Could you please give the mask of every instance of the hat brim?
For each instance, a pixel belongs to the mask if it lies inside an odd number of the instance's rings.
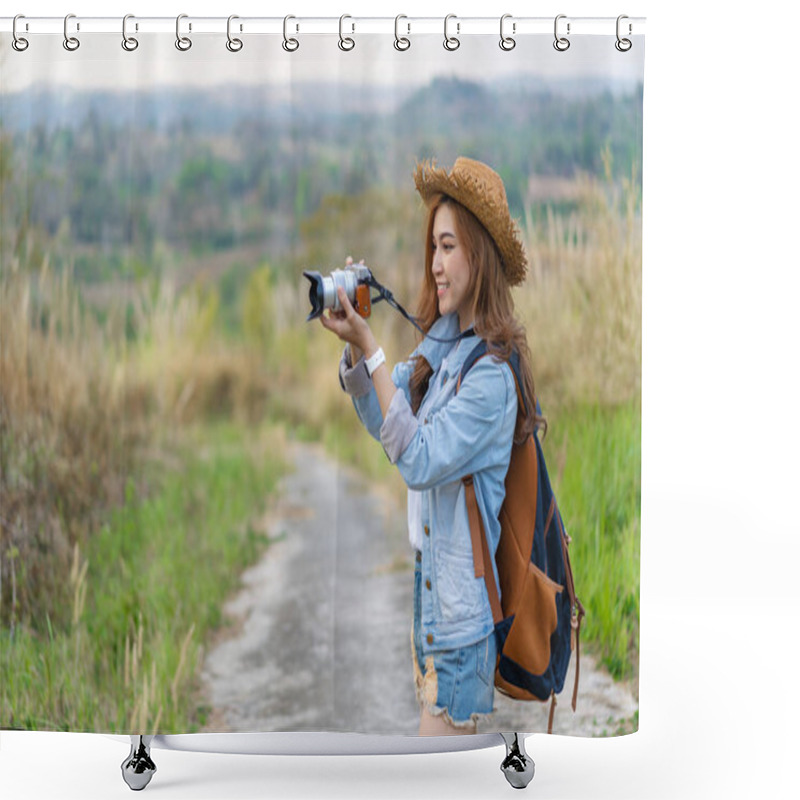
[[[510,285],[517,285],[524,280],[527,269],[527,258],[518,226],[511,216],[505,197],[493,196],[486,191],[486,184],[481,175],[468,170],[448,172],[445,168],[437,168],[433,162],[422,162],[417,165],[414,175],[415,185],[425,205],[429,207],[438,195],[447,195],[465,207],[480,221],[496,244],[501,256],[504,274]]]

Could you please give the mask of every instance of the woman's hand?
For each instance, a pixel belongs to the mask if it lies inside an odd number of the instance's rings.
[[[354,366],[363,355],[368,359],[378,351],[378,345],[366,320],[357,314],[344,289],[340,287],[336,291],[342,311],[329,310],[327,317],[323,314],[320,319],[322,325],[350,345],[350,365]],[[392,380],[389,365],[384,361],[373,371],[372,378],[382,415],[385,418],[393,397],[397,390]],[[352,264],[352,259],[348,257],[346,265]]]
[[[338,311],[329,310],[327,318],[324,314],[320,317],[321,324],[328,330],[333,331],[341,340],[350,344],[351,350],[351,363],[355,364],[361,356],[362,352],[368,357],[374,354],[378,349],[376,341],[366,320],[357,314],[344,289],[339,287],[337,291],[338,300],[342,310]]]

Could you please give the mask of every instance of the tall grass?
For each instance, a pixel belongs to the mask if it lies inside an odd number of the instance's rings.
[[[18,261],[4,263],[0,277],[0,503],[0,621],[12,627],[22,619],[42,625],[48,612],[56,622],[64,616],[57,609],[67,607],[64,575],[68,572],[75,544],[83,543],[104,511],[122,501],[124,487],[133,470],[132,452],[143,433],[141,421],[126,414],[124,391],[126,376],[125,355],[105,341],[104,332],[81,308],[68,274],[53,275],[45,259],[37,273],[26,272]]]
[[[129,395],[143,405],[145,413],[167,426],[184,425],[211,418],[233,420],[247,425],[263,418],[273,383],[268,367],[257,350],[236,341],[228,341],[220,333],[220,302],[218,288],[195,283],[180,292],[167,280],[151,283],[147,290],[137,292],[130,302],[129,323],[136,337],[131,347],[131,357],[135,366]]]
[[[145,461],[168,445],[171,431],[207,419],[235,419],[247,425],[263,418],[270,387],[266,366],[253,349],[224,342],[216,332],[217,296],[213,289],[191,289],[178,294],[168,282],[139,286],[125,303],[112,304],[100,315],[88,309],[68,270],[56,276],[44,255],[41,264],[23,263],[19,258],[4,262],[0,276],[0,544],[0,621],[13,627],[21,618],[36,626],[66,604],[64,576],[68,570],[75,543],[81,545],[99,526],[108,510],[121,504],[130,480],[139,481]]]
[[[529,207],[525,221],[525,234],[531,274],[516,298],[517,310],[527,326],[538,393],[547,407],[589,402],[607,406],[627,403],[639,397],[641,384],[642,261],[640,199],[637,175],[614,181],[610,157],[605,154],[606,180],[583,176],[577,178],[574,190],[577,209],[562,217],[549,210],[544,219],[537,219]]]
[[[237,584],[240,571],[260,554],[269,541],[257,517],[279,472],[280,432],[264,429],[256,436],[228,426],[188,435],[171,459],[157,467],[150,496],[142,499],[130,485],[125,502],[82,547],[75,545],[67,583],[70,597],[67,623],[55,626],[47,616],[44,632],[25,625],[14,632],[3,630],[0,651],[0,727],[61,730],[190,732],[203,726],[205,710],[197,705],[197,670],[208,634],[221,624],[221,604]]]
[[[579,406],[552,414],[550,429],[543,446],[567,530],[571,538],[570,553],[578,596],[586,608],[587,614],[582,629],[582,638],[616,678],[631,678],[638,675],[639,609],[640,460],[640,437],[641,415],[638,403],[632,402],[610,407],[591,405]]]
[[[565,218],[549,214],[539,225],[528,215],[526,228],[532,275],[517,304],[527,326],[537,391],[550,427],[544,446],[567,527],[573,540],[571,548],[577,591],[587,610],[584,638],[616,678],[638,675],[639,637],[639,584],[641,477],[641,325],[642,303],[641,221],[637,175],[613,182],[610,158],[606,157],[606,180],[582,178],[577,185],[578,209]]]
[[[641,334],[642,280],[640,199],[636,174],[614,182],[610,158],[605,154],[606,180],[583,177],[575,185],[576,211],[562,217],[549,212],[542,220],[527,213],[525,230],[532,275],[517,299],[517,308],[526,325],[532,353],[536,389],[549,424],[544,446],[565,522],[573,540],[571,555],[578,594],[587,610],[583,637],[617,678],[638,675],[641,463]]]
[[[173,293],[167,284],[139,289],[128,306],[110,306],[102,316],[87,309],[68,272],[53,275],[45,255],[41,262],[6,257],[0,271],[0,675],[0,726],[82,730],[185,730],[202,723],[195,705],[195,671],[205,636],[221,622],[220,607],[242,569],[265,545],[263,533],[247,524],[265,500],[279,470],[283,439],[249,423],[260,416],[268,387],[248,348],[225,345],[214,332],[216,310],[213,291]],[[228,419],[242,423],[220,434],[219,421]]]

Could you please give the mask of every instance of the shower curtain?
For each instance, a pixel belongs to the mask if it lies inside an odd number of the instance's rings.
[[[513,292],[516,313],[527,329],[536,393],[548,424],[542,445],[567,529],[577,592],[585,606],[577,710],[570,709],[576,652],[553,721],[554,733],[609,737],[638,728],[641,320],[641,179],[644,40],[619,20],[583,37],[578,20],[555,19],[543,27],[506,17],[490,32],[470,32],[470,20],[390,20],[378,34],[348,17],[315,22],[176,19],[156,30],[130,16],[116,32],[93,30],[91,20],[64,19],[62,32],[37,33],[36,20],[16,19],[0,43],[0,582],[0,729],[115,732],[324,731],[416,735],[419,718],[410,639],[415,552],[409,544],[406,486],[380,445],[363,430],[339,381],[341,343],[310,319],[308,269],[327,277],[349,258],[364,264],[413,313],[424,274],[425,213],[412,179],[417,164],[430,159],[449,170],[460,156],[485,162],[500,175],[528,257],[528,279]],[[510,699],[495,690],[493,715],[478,721],[478,732],[547,730],[551,705]],[[374,303],[369,322],[391,365],[407,358],[420,341],[413,326],[386,303]]]

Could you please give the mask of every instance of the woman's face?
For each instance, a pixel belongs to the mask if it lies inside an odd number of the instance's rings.
[[[450,205],[442,204],[437,210],[434,216],[432,272],[436,283],[439,311],[442,316],[452,312],[457,312],[461,331],[465,330],[473,324],[472,296],[469,292],[470,273],[471,269],[465,249],[457,234],[454,216]]]

